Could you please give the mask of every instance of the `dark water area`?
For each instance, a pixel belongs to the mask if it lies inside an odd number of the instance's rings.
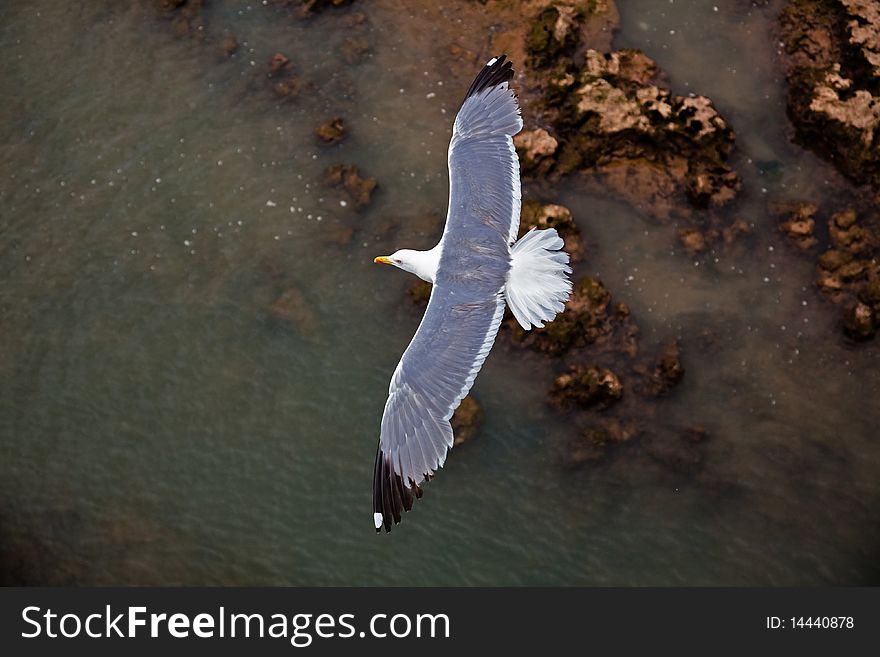
[[[575,275],[597,275],[637,319],[647,346],[672,336],[682,342],[685,380],[651,418],[658,430],[700,424],[709,434],[699,477],[672,473],[636,447],[575,471],[562,464],[572,422],[544,402],[556,363],[499,340],[473,389],[486,418],[475,440],[456,449],[413,513],[389,536],[373,535],[370,482],[379,424],[391,373],[420,319],[406,297],[409,275],[373,265],[372,258],[400,247],[429,248],[438,238],[447,195],[446,146],[469,67],[450,72],[430,56],[439,36],[425,37],[421,13],[394,2],[361,3],[369,21],[340,30],[338,15],[295,23],[263,3],[212,2],[205,11],[211,29],[236,35],[240,47],[233,57],[174,33],[146,4],[5,2],[0,10],[0,93],[0,274],[0,575],[6,583],[62,584],[475,585],[811,585],[879,583],[880,353],[877,342],[855,345],[841,337],[836,314],[813,287],[813,264],[785,244],[767,199],[828,201],[841,189],[834,169],[792,143],[773,28],[776,6],[753,8],[746,2],[619,2],[622,26],[613,44],[644,49],[666,72],[673,92],[707,94],[737,131],[736,167],[745,184],[733,211],[756,227],[748,249],[693,258],[682,251],[668,227],[570,177],[555,186],[553,200],[570,208],[589,246]],[[361,212],[318,182],[327,165],[355,163],[381,184],[371,204]],[[279,101],[265,83],[265,64],[280,49],[312,85],[293,101]],[[318,123],[342,114],[350,136],[338,146],[320,148],[312,134]],[[353,65],[338,57],[343,38],[353,32],[370,44],[371,54]],[[272,304],[285,293],[295,299],[293,325],[272,315]]]

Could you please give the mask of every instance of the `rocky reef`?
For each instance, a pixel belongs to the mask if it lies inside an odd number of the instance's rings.
[[[511,316],[504,321],[502,335],[514,347],[531,349],[555,357],[559,374],[554,378],[547,398],[550,404],[569,417],[577,432],[565,449],[565,462],[571,466],[599,461],[620,445],[639,445],[656,434],[651,422],[657,405],[681,383],[685,374],[679,342],[667,339],[645,356],[640,347],[640,330],[625,303],[614,303],[610,292],[597,278],[585,277],[577,282],[563,312],[544,328],[525,332]],[[702,462],[702,452],[689,450],[688,468],[672,467],[677,473],[694,474]],[[672,431],[677,435],[685,435],[689,432],[683,428]],[[672,441],[671,451],[678,449],[678,442]]]
[[[481,407],[471,394],[463,399],[450,420],[454,433],[454,445],[457,446],[471,441],[478,433],[483,420],[483,412]]]
[[[880,188],[880,5],[870,0],[790,0],[780,13],[780,29],[785,55],[788,112],[795,127],[797,142],[826,159],[856,184],[870,186],[875,196]]]
[[[340,117],[336,117],[326,121],[316,129],[316,135],[323,144],[334,144],[340,142],[346,135],[344,120]]]
[[[543,204],[533,199],[525,198],[522,203],[520,227],[518,237],[522,237],[526,233],[533,229],[555,228],[564,242],[564,249],[570,256],[572,262],[576,262],[581,259],[584,250],[580,231],[569,209],[560,205],[551,203]]]
[[[378,184],[375,178],[363,175],[356,165],[339,164],[327,168],[324,172],[322,181],[325,186],[341,189],[354,204],[355,208],[362,208],[368,205]],[[343,199],[342,204],[347,204]]]
[[[816,259],[816,271],[815,284],[827,299],[839,307],[840,325],[846,336],[857,341],[869,340],[876,335],[880,314],[880,214],[873,204],[861,202],[859,211],[851,206],[826,215],[813,203],[784,204],[774,208],[780,222],[780,229],[796,247]]]
[[[544,2],[523,25],[526,62],[525,84],[531,97],[529,124],[539,126],[516,137],[525,175],[558,176],[580,171],[598,176],[602,184],[662,220],[673,215],[679,205],[703,208],[724,206],[735,197],[741,183],[728,161],[734,145],[734,131],[706,96],[677,96],[663,85],[664,74],[651,57],[636,49],[611,50],[610,35],[617,26],[617,13],[612,2]]]

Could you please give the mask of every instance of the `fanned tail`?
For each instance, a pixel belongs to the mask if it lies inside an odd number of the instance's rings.
[[[571,272],[568,253],[562,251],[563,241],[555,229],[537,230],[533,229],[513,244],[511,255],[511,267],[505,290],[505,297],[510,308],[520,325],[526,330],[536,327],[541,328],[563,310],[571,292],[572,284],[568,276]]]

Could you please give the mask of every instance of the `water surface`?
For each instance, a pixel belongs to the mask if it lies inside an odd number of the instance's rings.
[[[497,345],[474,389],[487,418],[478,439],[454,452],[418,507],[390,537],[372,534],[370,487],[376,438],[390,374],[420,319],[406,301],[407,275],[372,265],[372,257],[401,246],[429,247],[437,237],[446,197],[445,147],[461,91],[430,56],[431,41],[395,2],[369,3],[367,24],[343,30],[333,15],[298,24],[257,3],[213,2],[207,16],[211,30],[234,33],[242,45],[234,57],[174,33],[148,10],[98,2],[84,6],[44,1],[4,3],[0,31],[5,63],[0,72],[0,138],[4,167],[0,183],[0,337],[0,545],[14,581],[91,584],[624,584],[855,584],[877,582],[880,358],[876,344],[854,347],[839,337],[834,312],[812,288],[812,265],[785,246],[766,207],[768,197],[828,201],[834,170],[790,143],[772,25],[774,8],[748,9],[748,3],[621,2],[622,28],[615,45],[642,47],[664,67],[675,92],[708,94],[738,132],[737,168],[746,182],[736,211],[756,226],[753,249],[692,259],[676,246],[673,227],[658,225],[627,205],[587,192],[576,179],[559,185],[555,199],[571,208],[590,246],[576,273],[598,275],[635,313],[646,349],[668,336],[682,339],[686,380],[660,407],[659,426],[705,425],[710,434],[704,471],[697,480],[671,474],[636,449],[596,466],[572,472],[561,465],[572,427],[543,403],[556,363]],[[317,182],[326,165],[356,163],[381,183],[369,209],[359,213]],[[314,85],[295,101],[279,102],[265,81],[265,62],[280,49]],[[312,132],[322,119],[344,115],[351,138],[330,149],[318,147]],[[271,317],[271,304],[292,288],[307,302],[295,329]],[[337,50],[352,30],[371,44],[373,53],[358,64],[342,64]],[[338,230],[355,227],[347,244]]]

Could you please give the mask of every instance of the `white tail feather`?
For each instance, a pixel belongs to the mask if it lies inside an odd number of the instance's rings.
[[[536,327],[541,328],[563,310],[572,288],[568,275],[571,271],[568,254],[562,250],[563,242],[555,229],[537,230],[533,229],[513,244],[511,255],[511,267],[505,289],[505,297],[510,308],[520,325],[526,330]]]

